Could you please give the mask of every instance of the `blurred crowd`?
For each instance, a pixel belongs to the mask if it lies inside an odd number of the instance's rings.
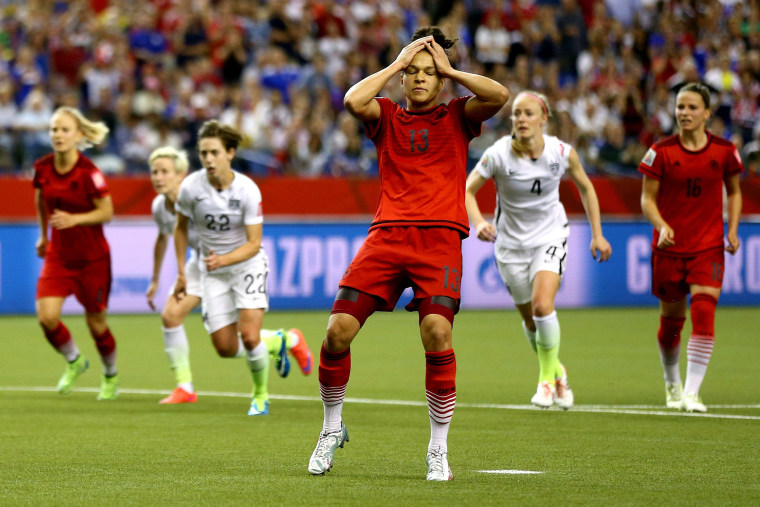
[[[259,177],[272,175],[377,177],[375,146],[365,138],[362,126],[343,109],[342,98],[350,85],[392,63],[418,26],[436,24],[457,41],[449,56],[456,68],[483,74],[507,85],[513,97],[524,88],[545,92],[555,110],[550,131],[575,146],[588,172],[633,176],[649,144],[674,131],[674,92],[685,82],[701,80],[715,92],[710,131],[737,144],[751,178],[758,176],[760,161],[760,0],[259,0],[0,0],[0,172],[27,171],[38,157],[50,151],[46,125],[53,109],[62,104],[80,108],[89,118],[103,120],[112,129],[106,144],[87,152],[108,173],[146,173],[149,152],[164,144],[194,152],[198,126],[212,117],[237,127],[246,137],[238,155],[238,169]],[[509,104],[484,126],[483,134],[471,144],[471,166],[489,144],[511,131]],[[382,94],[404,103],[398,80],[391,80]],[[441,99],[467,94],[449,82]]]

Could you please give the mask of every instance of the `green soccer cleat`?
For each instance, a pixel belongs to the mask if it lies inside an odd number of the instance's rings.
[[[681,411],[685,411],[691,413],[695,412],[702,413],[706,413],[707,409],[700,398],[697,393],[684,393],[680,408]]]
[[[62,395],[66,395],[72,392],[76,379],[88,369],[90,363],[80,354],[76,359],[68,364],[66,369],[59,381],[57,387],[57,392]]]
[[[101,388],[100,392],[97,397],[97,401],[108,400],[116,400],[118,396],[118,392],[119,382],[118,374],[109,377],[104,375],[103,374],[101,384]]]
[[[266,399],[261,399],[253,398],[248,412],[248,416],[263,416],[269,414],[269,401]]]
[[[682,403],[683,397],[683,389],[681,383],[670,383],[666,382],[665,390],[666,394],[666,408],[680,409]]]

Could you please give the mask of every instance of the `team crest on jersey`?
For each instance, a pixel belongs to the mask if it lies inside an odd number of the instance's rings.
[[[719,164],[718,163],[715,159],[711,159],[710,162],[710,168],[715,171],[720,170]]]
[[[241,201],[242,200],[238,199],[231,198],[228,204],[230,209],[233,210],[239,210],[241,206]]]
[[[656,153],[652,148],[650,148],[645,155],[642,161],[642,163],[646,165],[651,167],[655,159],[657,154]]]
[[[559,172],[560,168],[560,164],[559,163],[555,161],[556,162],[551,162],[549,165],[550,170],[553,176],[557,176]]]
[[[482,166],[488,168],[491,164],[491,158],[488,154],[484,154],[481,159],[480,162]]]

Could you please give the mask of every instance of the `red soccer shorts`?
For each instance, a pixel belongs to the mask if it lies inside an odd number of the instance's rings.
[[[74,264],[66,264],[46,258],[37,285],[36,299],[47,297],[68,297],[72,293],[88,313],[100,313],[107,308],[112,279],[110,255],[101,259]]]
[[[447,296],[459,302],[462,271],[461,237],[457,230],[442,227],[393,227],[372,229],[359,251],[346,271],[339,285],[352,288],[382,298],[386,303],[377,310],[392,311],[405,288],[412,287],[414,291],[414,299],[406,308],[410,311],[416,310],[421,299],[436,296]]]
[[[689,285],[698,285],[721,288],[724,270],[724,251],[720,249],[714,249],[694,256],[684,257],[670,256],[656,251],[652,253],[651,261],[652,267],[652,293],[661,300],[668,302],[680,301],[690,292]]]

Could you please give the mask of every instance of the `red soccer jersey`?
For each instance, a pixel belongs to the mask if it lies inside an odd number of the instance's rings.
[[[744,170],[740,157],[734,145],[730,142],[712,135],[708,132],[708,140],[705,147],[697,151],[690,151],[683,147],[677,135],[668,137],[652,145],[637,170],[649,177],[659,180],[660,186],[657,198],[657,206],[663,218],[674,231],[675,245],[661,251],[666,254],[679,255],[691,255],[715,248],[722,248],[724,244],[723,201],[723,180]],[[659,231],[654,229],[652,248],[656,250]]]
[[[39,189],[49,214],[58,209],[71,213],[79,213],[91,211],[95,208],[93,200],[108,195],[108,187],[100,170],[84,155],[80,154],[72,170],[65,174],[58,173],[54,167],[54,155],[50,154],[36,161],[34,167],[35,171],[33,183],[34,187]],[[51,236],[45,256],[66,263],[96,260],[108,255],[110,250],[104,235],[102,224],[84,226],[78,226],[62,230],[52,229]]]
[[[462,97],[423,111],[408,111],[386,98],[377,98],[381,111],[380,117],[377,121],[365,124],[367,135],[376,145],[381,183],[381,193],[375,215],[370,229],[386,226],[442,226],[456,229],[465,238],[469,232],[469,223],[464,203],[467,155],[469,142],[480,134],[481,123],[468,121],[464,115],[464,106],[469,97]]]

